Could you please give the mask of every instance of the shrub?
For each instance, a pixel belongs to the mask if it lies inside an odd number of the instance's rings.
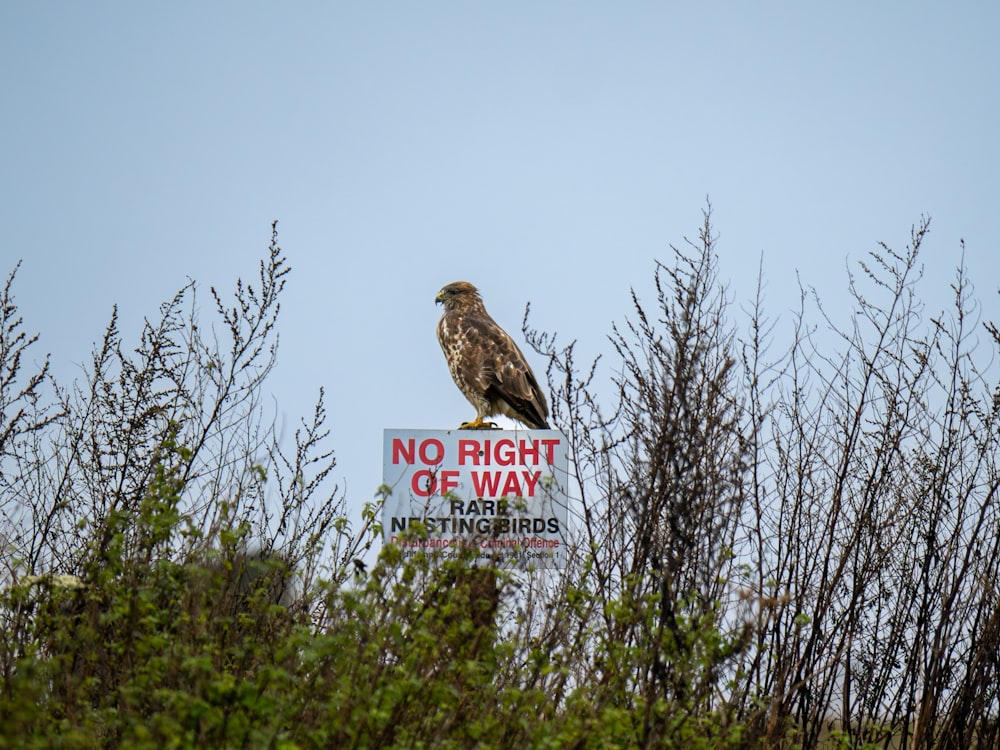
[[[856,315],[850,331],[833,330],[844,350],[838,355],[806,325],[806,294],[788,348],[775,353],[761,293],[741,330],[719,278],[709,211],[698,236],[653,270],[652,304],[633,291],[631,316],[611,329],[614,399],[602,408],[598,362],[579,369],[572,345],[524,326],[530,344],[547,359],[553,419],[570,443],[576,533],[565,571],[495,570],[466,557],[446,561],[384,545],[378,555],[380,500],[365,504],[358,527],[329,476],[335,465],[321,394],[286,452],[262,409],[262,386],[275,363],[278,304],[289,271],[274,231],[254,284],[238,282],[230,301],[211,289],[214,322],[200,322],[194,281],[165,303],[131,351],[122,344],[114,314],[83,381],[65,389],[50,377],[47,361],[27,374],[24,355],[37,340],[23,332],[8,277],[0,305],[0,511],[3,519],[0,615],[0,746],[35,747],[488,748],[995,747],[1000,677],[1000,541],[995,533],[1000,389],[977,364],[997,355],[1000,333],[987,321],[988,357],[971,350],[974,306],[964,268],[956,276],[954,309],[925,325],[916,296],[919,251],[929,226],[922,222],[904,253],[880,244],[851,283]]]

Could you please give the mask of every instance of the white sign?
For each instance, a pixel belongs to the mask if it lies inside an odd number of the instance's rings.
[[[392,490],[383,507],[383,532],[385,541],[401,545],[405,555],[432,550],[446,558],[459,556],[463,548],[474,547],[477,557],[499,564],[541,568],[557,568],[565,565],[568,514],[566,488],[568,457],[566,437],[554,430],[394,430],[384,430],[383,481]],[[418,522],[427,533],[425,539],[405,534],[406,530]]]

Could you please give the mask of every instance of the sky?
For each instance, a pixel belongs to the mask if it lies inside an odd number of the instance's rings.
[[[847,310],[847,272],[881,241],[902,250],[922,216],[931,216],[922,293],[931,306],[946,306],[954,268],[964,261],[987,319],[1000,321],[1000,263],[994,223],[1000,203],[1000,4],[992,2],[504,2],[23,2],[0,0],[0,274],[22,261],[13,290],[27,329],[41,334],[35,356],[51,353],[54,373],[64,383],[79,377],[116,304],[127,343],[188,278],[225,290],[255,277],[275,220],[291,270],[282,307],[279,365],[268,385],[282,423],[291,431],[325,387],[339,483],[356,511],[381,484],[383,429],[451,429],[474,414],[452,383],[435,338],[437,289],[450,281],[466,279],[478,285],[494,318],[517,338],[527,302],[533,326],[577,342],[582,359],[605,353],[605,378],[614,367],[607,335],[630,311],[630,289],[651,302],[654,261],[671,261],[671,247],[697,235],[708,198],[718,238],[719,270],[738,320],[762,269],[767,311],[789,330],[801,283],[815,289],[835,315]]]

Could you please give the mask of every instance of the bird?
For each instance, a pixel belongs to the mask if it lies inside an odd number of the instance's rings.
[[[533,429],[551,429],[547,421],[549,413],[546,398],[524,356],[512,338],[488,315],[478,288],[466,281],[456,281],[446,285],[437,293],[436,304],[442,304],[444,309],[437,326],[437,337],[446,359],[450,373],[459,389],[476,409],[474,421],[462,423],[459,429],[496,429],[495,423],[486,421],[487,417],[502,414]]]

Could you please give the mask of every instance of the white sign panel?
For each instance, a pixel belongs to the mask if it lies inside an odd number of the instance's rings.
[[[496,564],[553,569],[565,565],[568,514],[566,488],[568,457],[566,438],[556,430],[390,430],[384,430],[383,482],[392,489],[383,509],[384,541],[402,545],[404,555],[433,550],[445,557],[458,557],[462,548],[473,546],[478,557]],[[417,522],[428,532],[424,540],[403,533]]]

